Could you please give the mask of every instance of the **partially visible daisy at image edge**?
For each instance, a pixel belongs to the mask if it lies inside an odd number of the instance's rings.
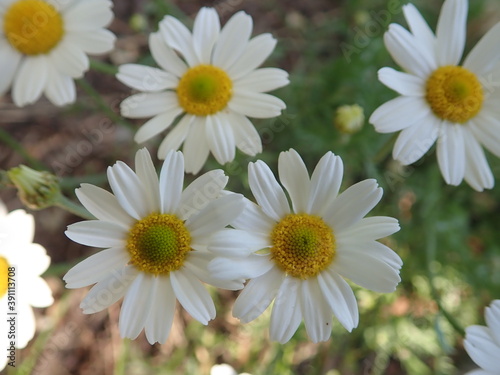
[[[466,334],[464,342],[464,347],[471,358],[481,369],[471,371],[466,375],[500,375],[500,369],[499,363],[500,353],[500,300],[494,300],[489,307],[485,308],[485,318],[487,326],[472,325],[466,328]]]
[[[97,219],[84,221],[70,225],[65,233],[70,239],[81,244],[105,249],[91,256],[70,269],[63,278],[70,289],[86,287],[94,284],[80,305],[85,314],[97,313],[123,298],[119,319],[119,328],[121,337],[135,339],[143,329],[149,344],[164,343],[169,336],[177,301],[195,319],[205,325],[216,316],[214,303],[203,282],[224,289],[236,290],[243,288],[243,280],[235,280],[222,283],[207,271],[207,264],[214,257],[206,249],[209,239],[239,215],[243,208],[242,195],[222,191],[229,180],[222,170],[214,170],[201,175],[183,190],[184,174],[184,161],[182,153],[172,151],[167,154],[158,177],[149,153],[146,148],[136,152],[135,171],[120,161],[108,169],[107,174],[112,193],[91,184],[83,184],[75,193],[84,207]]]
[[[53,302],[52,292],[45,280],[39,276],[46,271],[50,264],[51,260],[43,246],[33,242],[35,224],[33,216],[20,209],[8,212],[4,204],[0,200],[0,303],[2,314],[2,318],[0,322],[0,328],[4,334],[2,338],[2,355],[0,359],[0,370],[6,366],[10,350],[11,341],[15,341],[17,349],[25,348],[36,332],[36,322],[32,307],[42,308],[50,306]],[[8,312],[16,312],[15,338],[9,335],[11,328],[9,320],[10,316],[4,314]],[[9,295],[15,298],[9,300]]]
[[[234,160],[236,147],[252,157],[262,151],[261,138],[249,118],[270,118],[279,116],[286,104],[275,96],[264,93],[289,84],[288,73],[283,70],[269,67],[257,69],[274,50],[277,41],[269,34],[261,34],[250,39],[253,27],[252,17],[242,11],[233,15],[222,29],[216,9],[203,7],[195,18],[192,34],[178,19],[168,15],[159,23],[159,31],[151,34],[149,38],[149,45],[152,56],[160,68],[156,68],[135,64],[126,64],[119,67],[117,79],[128,86],[141,92],[126,99],[121,103],[121,115],[131,118],[152,118],[143,124],[134,137],[136,143],[142,143],[171,128],[159,147],[158,156],[162,160],[169,150],[178,150],[183,143],[186,172],[195,174],[199,172],[211,152],[220,165]]]
[[[113,20],[112,2],[108,0],[57,0],[53,1],[43,0],[0,0],[0,59],[2,66],[0,77],[0,96],[11,88],[12,98],[15,104],[20,107],[36,102],[43,94],[54,104],[60,106],[75,102],[76,92],[74,79],[83,77],[84,72],[89,69],[89,59],[87,54],[103,54],[112,50],[116,38],[109,30],[103,29]]]
[[[405,165],[411,164],[419,159],[437,142],[437,159],[442,176],[447,184],[458,186],[464,179],[475,190],[491,189],[494,185],[494,178],[482,147],[487,149],[496,156],[500,158],[500,91],[495,84],[500,79],[500,50],[497,45],[500,38],[500,23],[490,29],[469,53],[460,67],[459,63],[465,47],[468,0],[446,0],[442,6],[435,35],[413,4],[403,5],[403,10],[410,32],[397,24],[391,24],[384,36],[385,46],[394,60],[403,68],[403,72],[386,67],[379,70],[378,77],[381,82],[401,95],[379,107],[371,116],[369,120],[380,133],[400,132],[393,149],[393,158]]]
[[[270,338],[281,343],[289,341],[303,319],[309,338],[314,342],[329,340],[332,329],[332,315],[349,331],[358,325],[359,316],[356,298],[345,278],[360,286],[377,292],[388,293],[393,292],[400,281],[399,271],[403,261],[394,251],[376,240],[397,232],[400,228],[397,219],[384,216],[364,217],[382,198],[382,190],[374,179],[369,179],[359,182],[338,195],[343,175],[343,164],[341,158],[329,152],[322,157],[310,177],[304,162],[294,149],[280,153],[278,164],[279,177],[291,200],[290,205],[286,194],[267,165],[260,160],[249,164],[249,186],[258,204],[245,199],[245,211],[230,224],[234,229],[226,229],[213,237],[207,249],[218,256],[209,265],[209,270],[218,278],[231,280],[241,278],[250,279],[234,304],[233,315],[244,323],[250,322],[260,316],[274,300],[270,324]]]

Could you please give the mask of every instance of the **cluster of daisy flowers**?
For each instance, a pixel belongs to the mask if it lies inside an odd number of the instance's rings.
[[[163,161],[159,175],[147,148],[136,152],[134,169],[120,161],[106,170],[111,192],[87,183],[75,191],[79,200],[95,219],[71,224],[65,234],[76,243],[104,249],[71,268],[64,277],[67,288],[92,287],[80,305],[85,314],[96,313],[123,299],[118,325],[122,337],[136,339],[143,330],[149,343],[164,343],[169,337],[177,302],[195,319],[205,325],[215,317],[216,309],[206,284],[222,289],[241,290],[233,306],[233,315],[246,324],[271,309],[269,337],[283,344],[290,340],[302,322],[312,342],[329,340],[333,315],[348,332],[359,325],[358,303],[349,282],[380,293],[392,293],[400,281],[401,258],[380,240],[400,230],[397,219],[385,216],[366,216],[382,199],[382,189],[374,179],[365,179],[340,192],[343,175],[343,160],[330,151],[325,153],[311,173],[293,147],[278,156],[278,179],[267,164],[260,160],[248,164],[248,183],[255,201],[226,189],[228,178],[221,169],[205,172],[184,188],[185,173],[199,174],[211,153],[220,165],[235,159],[236,149],[252,157],[262,152],[262,141],[250,118],[277,118],[286,107],[282,100],[267,93],[289,84],[288,73],[278,68],[260,67],[277,45],[270,33],[252,37],[253,21],[248,14],[238,11],[222,27],[215,8],[202,8],[195,18],[192,32],[173,16],[166,16],[149,38],[149,49],[157,67],[129,63],[118,67],[117,79],[137,92],[121,102],[120,111],[125,118],[146,119],[133,138],[139,145],[167,131],[156,156]],[[402,6],[409,30],[392,23],[383,38],[391,57],[404,71],[386,67],[379,70],[379,80],[401,96],[381,105],[369,118],[378,133],[400,132],[393,149],[393,158],[405,166],[418,161],[435,143],[438,165],[446,184],[458,185],[464,180],[477,192],[494,187],[494,179],[482,147],[500,158],[500,97],[494,84],[500,71],[500,50],[495,46],[500,37],[500,24],[490,30],[460,64],[464,50],[468,0],[445,0],[435,34],[412,4]],[[0,78],[0,96],[10,90],[14,103],[20,107],[37,101],[43,93],[56,106],[76,101],[75,81],[89,69],[89,55],[111,52],[116,37],[106,28],[113,18],[110,0],[0,0],[0,60],[4,69]],[[464,345],[473,360],[482,368],[473,374],[495,374],[500,347],[500,306],[497,300],[485,311],[487,327],[469,326]],[[40,261],[28,267],[38,291],[26,301],[33,306],[47,306],[53,300],[40,275],[50,264],[44,249],[32,243],[33,225],[30,219],[21,257],[2,242],[0,253],[0,271],[7,272],[11,264],[20,264],[29,252]],[[11,236],[16,222],[29,220],[24,212],[0,213],[0,229]],[[28,321],[25,335],[20,348],[34,335],[34,324]],[[29,305],[25,316],[33,317]]]

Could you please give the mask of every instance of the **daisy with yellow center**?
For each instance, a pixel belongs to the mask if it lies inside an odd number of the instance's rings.
[[[249,164],[249,185],[258,204],[245,199],[245,211],[230,224],[236,229],[228,229],[214,235],[207,249],[219,256],[209,264],[209,270],[219,278],[230,280],[242,278],[251,279],[235,302],[233,315],[245,323],[259,317],[274,300],[271,316],[270,337],[284,344],[292,337],[303,318],[309,336],[314,342],[325,341],[330,337],[332,315],[336,316],[342,325],[350,332],[358,323],[358,310],[355,297],[344,277],[363,287],[379,292],[393,292],[400,280],[399,273],[402,263],[399,256],[389,248],[376,241],[399,230],[398,220],[388,217],[363,218],[382,198],[382,190],[374,180],[365,180],[354,185],[338,195],[343,173],[342,159],[330,152],[322,157],[310,178],[303,161],[294,149],[280,154],[278,164],[280,180],[287,191],[291,201],[291,208],[284,191],[266,164],[261,161]]]
[[[47,307],[53,303],[52,293],[48,285],[40,276],[50,266],[50,258],[42,246],[33,242],[34,232],[34,217],[23,210],[15,210],[9,213],[0,200],[0,303],[2,314],[0,322],[0,329],[6,334],[1,338],[2,352],[8,354],[0,356],[0,370],[4,368],[7,362],[11,341],[15,341],[15,348],[24,348],[33,337],[36,329],[36,322],[32,307]],[[16,312],[16,337],[9,339],[10,325],[6,312]],[[8,305],[10,295],[15,297],[15,305]],[[7,310],[10,306],[14,310]],[[8,284],[10,278],[11,285]]]
[[[220,169],[203,174],[183,190],[184,170],[184,161],[182,153],[172,151],[167,154],[158,178],[149,153],[145,148],[136,152],[136,172],[120,161],[108,169],[108,180],[114,195],[94,185],[84,184],[75,192],[81,202],[98,220],[85,221],[70,225],[66,233],[69,238],[84,245],[107,248],[73,267],[64,277],[68,288],[78,288],[95,284],[81,304],[84,314],[99,312],[124,297],[119,321],[120,333],[124,337],[135,339],[143,329],[150,344],[165,342],[169,334],[175,310],[176,300],[196,319],[204,324],[215,317],[215,308],[212,300],[202,281],[226,289],[239,289],[243,287],[242,281],[221,282],[207,271],[207,265],[213,256],[206,251],[209,238],[220,231],[240,214],[243,208],[242,195],[221,193],[228,179]]]
[[[62,2],[43,0],[0,0],[0,61],[2,61],[2,73],[0,77],[0,95],[8,91],[12,85],[12,97],[15,104],[21,106],[33,103],[44,93],[54,105],[64,105],[75,101],[76,91],[73,79],[82,77],[89,67],[89,60],[86,54],[100,54],[108,52],[113,48],[115,36],[103,28],[110,23],[113,17],[111,0],[70,0]]]
[[[234,160],[236,147],[252,157],[263,150],[258,132],[247,117],[270,118],[278,116],[285,107],[284,101],[264,93],[288,85],[288,75],[285,71],[274,68],[257,69],[272,52],[277,42],[270,34],[263,34],[250,39],[253,26],[252,18],[244,12],[237,12],[222,29],[217,12],[212,8],[202,8],[195,19],[192,33],[177,19],[167,15],[160,23],[159,31],[150,35],[149,44],[152,56],[161,69],[134,64],[127,64],[120,67],[117,77],[121,82],[141,92],[124,100],[121,105],[121,115],[132,118],[153,117],[144,124],[135,135],[135,142],[142,143],[167,129],[172,128],[162,142],[157,155],[162,160],[169,150],[177,150],[182,144],[186,162],[186,172],[198,173],[211,152],[219,163],[223,164]]]
[[[370,121],[378,132],[385,133],[401,131],[394,146],[393,157],[404,165],[412,164],[423,156],[437,140],[437,157],[439,166],[446,183],[459,186],[463,179],[475,190],[491,189],[494,185],[494,179],[483,150],[483,146],[500,158],[500,113],[499,108],[500,92],[496,84],[500,78],[500,51],[497,46],[500,35],[500,23],[492,28],[476,45],[459,66],[465,44],[468,0],[446,0],[443,5],[435,34],[431,30],[416,8],[410,4],[403,6],[404,15],[411,31],[392,23],[384,36],[385,45],[392,57],[406,72],[400,72],[390,68],[382,68],[379,72],[380,81],[401,95],[379,107],[371,116]]]

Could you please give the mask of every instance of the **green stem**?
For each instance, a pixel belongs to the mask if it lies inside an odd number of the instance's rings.
[[[100,110],[104,113],[114,122],[122,124],[130,129],[135,130],[135,126],[131,123],[127,121],[117,114],[111,110],[106,102],[102,98],[100,94],[84,79],[75,80],[79,85],[94,101],[97,105]]]
[[[84,219],[90,220],[94,220],[96,218],[88,212],[85,208],[75,203],[63,195],[60,195],[58,199],[55,203],[55,207],[56,206]]]
[[[39,161],[28,153],[21,144],[6,131],[0,127],[0,140],[6,144],[15,151],[19,153],[33,169],[41,169],[46,170],[47,168]]]
[[[90,69],[106,74],[115,76],[118,72],[118,68],[116,66],[105,63],[101,61],[91,59],[90,62]]]

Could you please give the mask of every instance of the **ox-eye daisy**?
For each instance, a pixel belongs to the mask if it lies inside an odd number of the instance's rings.
[[[0,59],[2,66],[0,77],[0,96],[12,86],[12,95],[15,105],[22,106],[35,102],[43,93],[54,105],[64,105],[75,101],[76,93],[73,78],[81,78],[90,65],[86,53],[99,54],[109,52],[113,47],[115,36],[103,27],[109,24],[113,17],[111,0],[0,0]]]
[[[467,375],[500,375],[499,361],[500,355],[500,300],[495,300],[485,310],[485,319],[488,327],[475,325],[466,328],[466,334],[464,346],[469,355],[473,360],[481,369],[470,372]]]
[[[0,370],[4,368],[12,350],[11,346],[17,348],[24,348],[33,337],[35,332],[35,318],[31,307],[47,307],[53,303],[52,293],[47,284],[40,276],[50,265],[50,257],[46,254],[46,250],[40,245],[32,242],[34,234],[34,217],[23,210],[17,210],[7,213],[5,206],[0,200],[0,305],[2,316],[0,323],[0,329],[4,334],[1,340],[2,346],[2,355],[0,359]],[[10,360],[15,361],[15,352]]]
[[[95,284],[81,304],[84,313],[93,313],[103,310],[124,296],[119,322],[121,336],[135,339],[143,329],[150,344],[157,342],[164,343],[169,335],[177,300],[191,316],[206,325],[215,315],[215,308],[212,300],[202,281],[227,289],[239,289],[243,284],[239,281],[222,283],[207,272],[207,265],[212,256],[205,250],[210,236],[223,228],[240,213],[243,207],[241,195],[227,194],[219,196],[228,179],[221,170],[214,170],[199,177],[183,191],[184,165],[182,153],[173,151],[167,154],[158,178],[148,151],[143,149],[137,152],[135,172],[121,161],[108,168],[108,180],[114,195],[94,185],[84,184],[76,193],[81,202],[97,219],[70,225],[66,233],[69,238],[84,245],[107,248],[73,267],[64,277],[68,288],[78,288]]]
[[[142,92],[125,99],[120,106],[122,115],[132,118],[154,117],[142,126],[135,136],[135,141],[141,143],[155,136],[175,124],[161,144],[158,153],[159,158],[163,159],[169,150],[177,150],[184,141],[183,149],[186,161],[186,172],[196,173],[200,170],[211,152],[219,163],[223,164],[234,159],[236,147],[248,155],[255,155],[262,150],[261,140],[255,128],[247,117],[269,118],[278,116],[285,107],[284,102],[273,96],[263,93],[286,85],[289,77],[285,71],[274,68],[257,69],[274,49],[276,42],[269,33],[250,38],[253,26],[252,18],[244,12],[239,12],[232,17],[221,30],[219,18],[214,8],[202,8],[195,19],[192,33],[177,19],[167,15],[160,23],[159,31],[150,35],[149,44],[152,56],[161,69],[132,64],[120,66],[117,78],[127,85]]]
[[[483,146],[500,158],[500,91],[495,83],[499,78],[499,69],[500,50],[497,45],[500,38],[500,23],[492,28],[478,43],[464,60],[462,66],[458,65],[461,59],[465,44],[468,0],[445,0],[441,11],[435,36],[415,7],[410,4],[402,7],[411,32],[396,24],[391,24],[384,37],[385,44],[392,57],[406,72],[400,72],[388,67],[379,70],[379,81],[402,95],[378,107],[369,120],[378,132],[389,133],[401,130],[393,149],[393,157],[406,166],[421,158],[437,140],[437,156],[439,167],[447,184],[458,185],[464,178],[469,185],[479,191],[493,187],[494,179],[483,150]]]
[[[382,190],[372,178],[358,183],[338,195],[343,173],[343,165],[340,158],[329,152],[320,160],[311,177],[298,153],[292,149],[280,154],[278,164],[280,180],[287,191],[292,205],[291,209],[285,193],[266,164],[261,161],[249,164],[249,185],[258,205],[246,200],[244,212],[231,224],[235,229],[227,229],[213,237],[209,250],[221,256],[211,262],[208,269],[220,278],[252,278],[234,303],[233,315],[243,322],[248,322],[258,317],[275,300],[271,315],[270,338],[285,343],[290,339],[303,319],[310,338],[315,342],[327,340],[330,336],[332,315],[336,316],[342,325],[350,332],[358,323],[358,309],[354,294],[344,277],[363,287],[379,292],[393,292],[400,280],[399,271],[402,264],[400,257],[392,250],[376,240],[400,230],[396,219],[382,216],[363,218],[382,198]]]

